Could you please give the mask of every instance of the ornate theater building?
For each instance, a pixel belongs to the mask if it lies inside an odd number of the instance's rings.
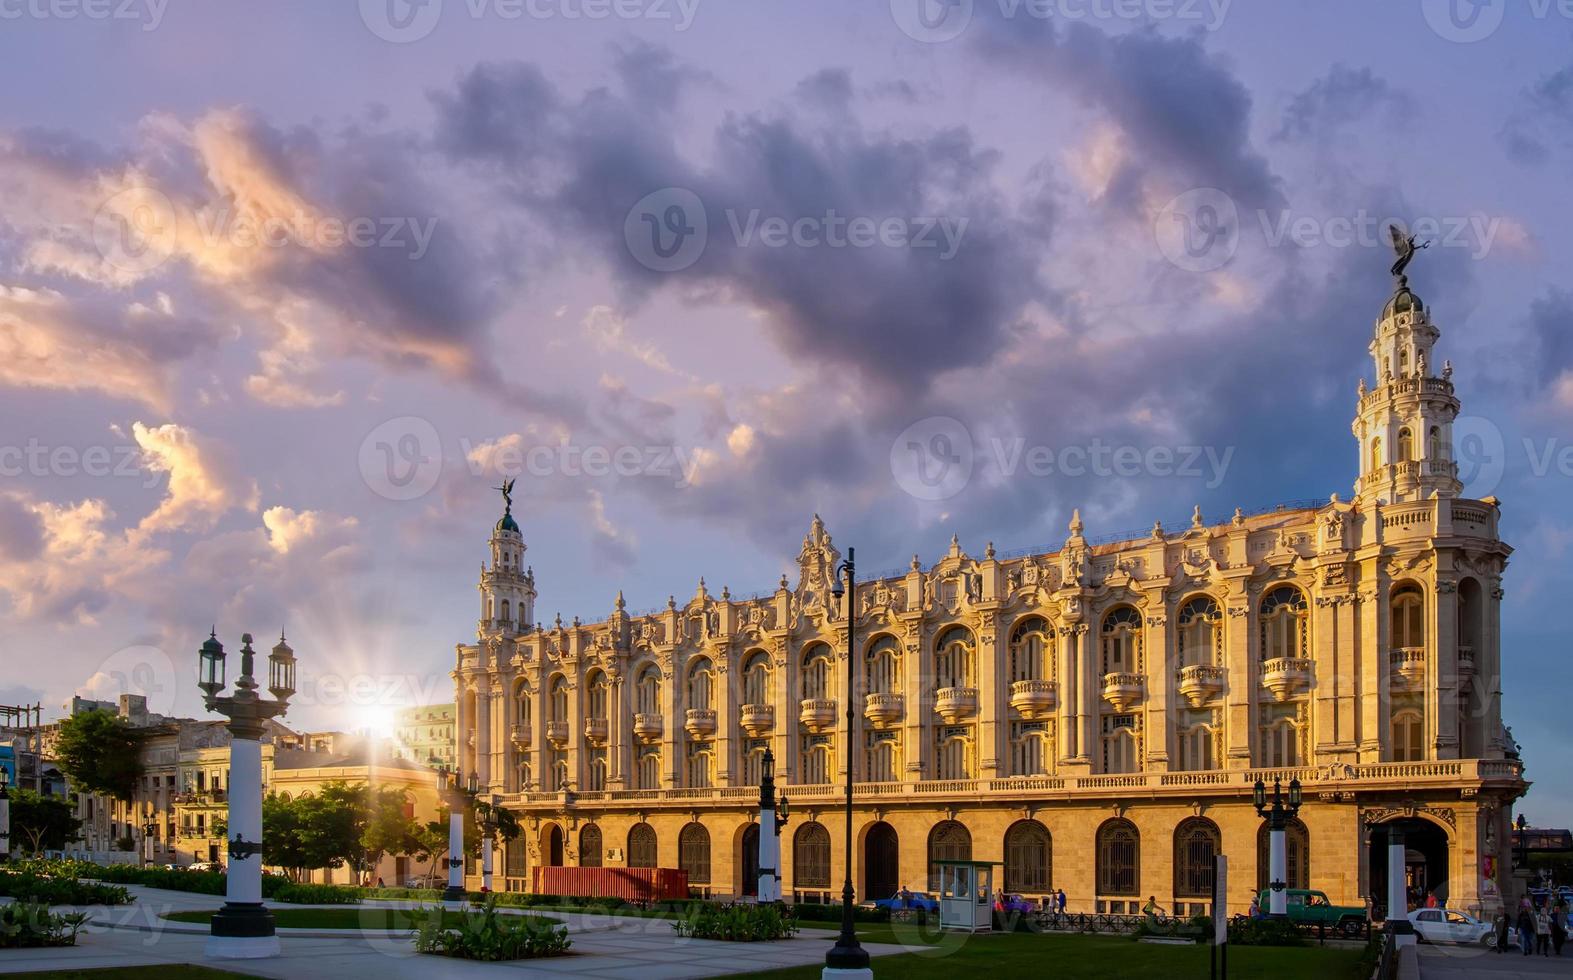
[[[846,611],[828,594],[840,554],[817,516],[802,543],[795,575],[772,593],[743,599],[705,588],[651,613],[630,614],[620,593],[604,622],[535,625],[536,587],[512,513],[497,521],[481,576],[478,639],[458,647],[454,672],[459,766],[521,817],[524,833],[501,857],[498,888],[525,889],[534,865],[682,867],[700,893],[743,896],[755,890],[760,766],[768,748],[793,811],[782,838],[782,888],[787,897],[837,897],[843,873],[843,791],[849,739],[856,769],[853,877],[859,901],[932,886],[935,859],[1000,861],[1006,890],[1036,897],[1063,887],[1072,911],[1134,911],[1151,894],[1173,911],[1199,910],[1211,892],[1215,853],[1230,855],[1229,905],[1242,912],[1267,877],[1267,835],[1251,801],[1254,782],[1300,779],[1305,802],[1288,835],[1288,886],[1322,889],[1338,905],[1385,898],[1386,827],[1406,830],[1408,878],[1416,894],[1434,891],[1454,907],[1491,909],[1508,883],[1509,806],[1527,787],[1501,717],[1500,581],[1511,549],[1498,538],[1499,502],[1461,498],[1450,428],[1459,408],[1449,367],[1433,371],[1437,327],[1402,276],[1370,342],[1376,381],[1360,383],[1354,430],[1360,467],[1352,496],[1244,514],[1110,540],[1088,538],[1078,516],[1057,552],[967,554],[955,540],[939,562],[859,584],[855,594],[857,697],[846,706]]]

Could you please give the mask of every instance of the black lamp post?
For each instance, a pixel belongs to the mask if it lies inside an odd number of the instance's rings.
[[[846,754],[846,794],[843,911],[841,932],[835,944],[826,956],[825,974],[832,977],[858,971],[869,975],[870,956],[860,945],[855,934],[853,911],[854,890],[852,881],[854,750],[857,721],[857,713],[854,701],[854,682],[856,661],[855,616],[855,549],[849,546],[846,558],[833,577],[832,595],[839,601],[844,595],[848,645],[847,656],[846,711],[848,720]]]
[[[1527,831],[1528,825],[1524,814],[1519,813],[1513,826],[1517,832],[1514,836],[1514,869],[1528,868],[1528,840]]]
[[[1302,804],[1302,789],[1298,778],[1290,781],[1287,801],[1283,796],[1281,780],[1274,779],[1272,803],[1268,804],[1265,782],[1257,780],[1254,789],[1254,804],[1257,814],[1266,820],[1270,834],[1270,916],[1283,917],[1287,915],[1286,896],[1287,855],[1285,835],[1288,825],[1296,816]]]
[[[144,824],[143,822],[144,859],[146,863],[152,864],[155,845],[155,837],[157,825],[153,818],[154,814],[152,802],[145,802],[143,808]]]
[[[0,766],[0,863],[4,863],[9,860],[10,842],[10,804],[8,788],[9,784],[9,771],[5,766]]]

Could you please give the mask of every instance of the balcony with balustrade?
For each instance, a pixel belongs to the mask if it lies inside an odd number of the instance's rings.
[[[601,747],[607,743],[609,727],[607,719],[603,718],[588,718],[585,723],[585,738],[592,746]]]
[[[529,725],[522,723],[516,722],[510,725],[510,740],[518,749],[528,749],[532,743],[532,735]]]
[[[953,724],[975,716],[978,709],[978,697],[976,688],[947,687],[938,689],[935,693],[935,710],[947,724]]]
[[[1264,661],[1261,666],[1261,683],[1270,693],[1275,701],[1281,703],[1308,689],[1311,680],[1312,660],[1304,658],[1280,657]]]
[[[645,744],[650,744],[661,740],[664,732],[664,719],[660,713],[642,712],[634,715],[632,731],[636,740]]]
[[[1466,680],[1474,676],[1476,669],[1475,649],[1471,646],[1461,645],[1457,648],[1457,668],[1460,678]]]
[[[1010,690],[1010,706],[1014,709],[1026,720],[1041,720],[1051,716],[1057,705],[1057,686],[1055,680],[1029,679],[1012,682]]]
[[[1101,696],[1118,712],[1125,712],[1139,704],[1145,698],[1145,682],[1142,675],[1129,672],[1112,672],[1104,675]]]
[[[546,725],[546,736],[549,742],[558,749],[562,749],[567,746],[569,738],[569,729],[566,721],[548,721]]]
[[[1179,693],[1193,709],[1201,709],[1217,697],[1223,692],[1227,676],[1226,668],[1214,665],[1192,665],[1181,668],[1179,675]]]
[[[774,729],[775,721],[775,713],[774,706],[769,704],[746,704],[741,706],[740,711],[739,723],[750,737],[757,738],[765,736]]]
[[[904,715],[904,696],[900,694],[873,693],[865,696],[864,715],[866,720],[873,728],[882,729],[893,727],[901,721]]]
[[[691,708],[686,710],[685,717],[685,729],[693,739],[705,740],[714,736],[718,728],[717,713],[714,709],[698,708]]]
[[[1427,669],[1427,659],[1425,647],[1401,647],[1390,650],[1389,657],[1392,688],[1397,691],[1418,691],[1424,688]]]
[[[834,727],[837,715],[837,702],[831,699],[810,698],[801,700],[799,720],[804,729],[815,734],[827,732]]]

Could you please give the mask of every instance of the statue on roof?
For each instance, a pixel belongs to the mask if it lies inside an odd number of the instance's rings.
[[[1401,228],[1395,224],[1389,226],[1390,240],[1398,257],[1391,269],[1391,274],[1400,281],[1401,286],[1406,282],[1405,271],[1419,249],[1429,248],[1430,242],[1416,245],[1416,236],[1406,236]]]
[[[512,492],[515,484],[515,478],[508,478],[503,481],[501,486],[493,489],[500,491],[503,497],[505,504],[505,513],[511,513]]]

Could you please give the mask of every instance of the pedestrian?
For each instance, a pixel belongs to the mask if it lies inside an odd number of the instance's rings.
[[[1496,953],[1506,953],[1509,943],[1508,939],[1509,931],[1509,917],[1505,909],[1497,913],[1494,920],[1495,944]]]
[[[1551,943],[1551,916],[1543,907],[1534,914],[1536,939],[1536,949],[1543,956],[1549,956]]]
[[[1552,942],[1554,954],[1560,957],[1568,935],[1567,922],[1567,904],[1565,900],[1559,899],[1552,913]]]
[[[376,882],[376,887],[380,889],[381,888],[385,887],[383,877],[379,875]]]
[[[1057,910],[1060,915],[1064,915],[1066,910],[1067,900],[1066,894],[1062,887],[1057,891],[1056,898]]]
[[[1425,903],[1425,908],[1432,909],[1438,908],[1438,903],[1436,895],[1434,891],[1428,891]]]
[[[1520,908],[1515,922],[1515,926],[1518,933],[1522,952],[1526,956],[1531,955],[1534,946],[1535,930],[1535,921],[1526,901]]]
[[[1249,918],[1253,919],[1259,919],[1263,917],[1263,912],[1260,901],[1260,891],[1253,890],[1248,912]]]

